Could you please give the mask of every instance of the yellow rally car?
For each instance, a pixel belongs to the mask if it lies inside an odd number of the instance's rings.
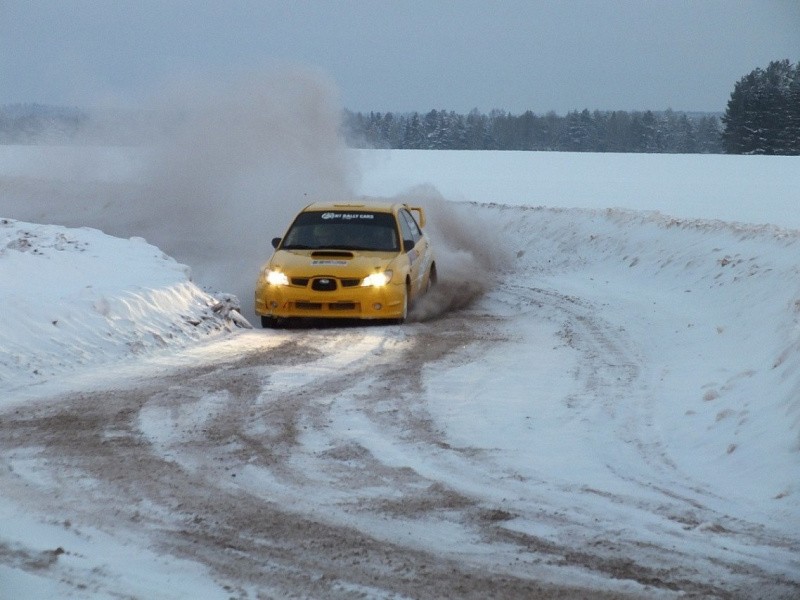
[[[406,319],[410,304],[436,282],[436,264],[429,241],[423,231],[425,216],[423,209],[398,203],[362,204],[327,204],[316,203],[308,206],[299,213],[283,237],[271,240],[275,251],[269,261],[261,270],[255,289],[255,312],[260,315],[262,327],[276,327],[284,318],[308,318],[387,319],[400,323]]]

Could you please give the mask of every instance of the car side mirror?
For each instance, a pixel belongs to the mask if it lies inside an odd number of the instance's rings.
[[[271,242],[273,247],[273,248],[277,249],[280,244],[282,239],[279,237],[274,237]]]
[[[413,249],[415,245],[415,241],[410,239],[405,239],[404,241],[403,239],[403,244],[405,252],[409,252]]]

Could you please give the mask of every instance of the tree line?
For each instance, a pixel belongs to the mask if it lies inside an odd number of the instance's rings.
[[[358,147],[413,149],[492,150],[618,152],[683,153],[718,153],[722,151],[720,123],[718,115],[675,112],[671,110],[660,112],[593,111],[573,111],[562,117],[552,112],[540,116],[529,111],[517,116],[501,110],[494,110],[487,114],[474,110],[466,115],[444,110],[432,110],[424,114],[416,113],[345,112],[345,129],[350,146]]]
[[[0,143],[6,144],[55,143],[63,143],[70,142],[85,125],[90,117],[80,109],[38,104],[32,104],[12,104],[0,106]]]
[[[416,113],[405,114],[373,112],[366,114],[344,110],[343,133],[351,147],[427,149],[592,151],[597,152],[653,152],[714,153],[722,151],[718,116],[680,113],[669,110],[664,112],[582,111],[559,116],[552,112],[539,116],[530,111],[517,115],[499,110],[484,114],[474,110],[466,115],[444,110],[432,110],[425,114]],[[99,116],[77,108],[32,104],[0,105],[0,144],[67,144],[71,143],[146,144],[148,138],[159,130],[158,116],[141,113],[119,114]]]
[[[517,115],[501,110],[482,113],[475,109],[465,115],[445,110],[432,110],[426,113],[356,112],[345,110],[343,114],[343,132],[350,146],[364,148],[609,152],[765,154],[800,155],[800,65],[785,59],[771,62],[765,69],[757,68],[736,83],[724,114],[665,111],[573,111],[561,116],[551,112],[540,116],[529,111]],[[146,143],[163,127],[158,116],[147,112],[116,112],[99,117],[83,110],[36,104],[0,105],[0,143],[11,144],[40,143],[83,143],[134,144]]]

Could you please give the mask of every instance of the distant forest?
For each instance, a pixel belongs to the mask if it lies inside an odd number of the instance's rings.
[[[356,147],[411,149],[559,151],[657,153],[719,153],[723,151],[719,115],[676,112],[671,110],[660,112],[593,111],[571,112],[564,117],[552,112],[542,116],[529,111],[517,116],[498,109],[485,114],[475,110],[466,115],[444,110],[432,110],[425,114],[415,113],[405,114],[372,112],[368,114],[345,112],[345,127],[350,145]]]
[[[582,111],[560,116],[552,112],[545,115],[537,115],[529,111],[517,116],[497,109],[486,115],[475,110],[466,115],[444,110],[432,110],[426,114],[412,113],[372,112],[368,114],[343,111],[343,133],[349,145],[358,148],[444,149],[467,150],[532,150],[610,152],[693,153],[723,153],[721,122],[717,115],[680,113],[669,110],[664,112]],[[35,104],[0,105],[0,144],[65,144],[76,143],[141,144],[160,129],[155,116],[140,113],[116,114],[111,118],[97,119],[82,109]]]
[[[30,144],[35,143],[48,144],[67,143],[71,142],[87,123],[89,119],[88,115],[79,109],[37,104],[13,104],[0,106],[0,144]]]
[[[662,112],[576,111],[560,116],[553,112],[540,116],[530,111],[515,115],[499,109],[483,114],[476,109],[465,115],[445,110],[432,110],[426,113],[356,112],[345,110],[343,114],[343,133],[350,146],[358,148],[604,152],[637,153],[705,153],[800,155],[800,65],[785,60],[771,62],[766,69],[757,68],[736,83],[724,114],[679,112],[668,110]],[[0,144],[58,144],[81,143],[108,144],[144,144],[168,128],[170,120],[148,112],[119,112],[93,116],[84,110],[35,104],[0,106]]]

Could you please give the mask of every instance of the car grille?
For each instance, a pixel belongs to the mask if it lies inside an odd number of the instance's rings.
[[[329,310],[333,311],[355,310],[358,305],[354,302],[339,302],[337,303],[329,303]]]
[[[350,311],[357,311],[361,308],[358,302],[339,302],[325,303],[301,301],[294,302],[295,309],[302,311],[314,311],[318,312],[323,311],[329,312]]]
[[[311,288],[316,291],[335,291],[337,288],[337,284],[336,279],[330,278],[314,278],[311,284]]]
[[[302,302],[296,302],[295,307],[300,310],[322,310],[322,303]]]
[[[343,288],[358,287],[362,280],[357,278],[336,279],[331,277],[319,278],[314,279],[306,277],[295,277],[290,279],[291,286],[308,287],[310,281],[312,283],[311,287],[316,291],[333,291],[337,289],[336,281],[338,281],[338,285]]]

